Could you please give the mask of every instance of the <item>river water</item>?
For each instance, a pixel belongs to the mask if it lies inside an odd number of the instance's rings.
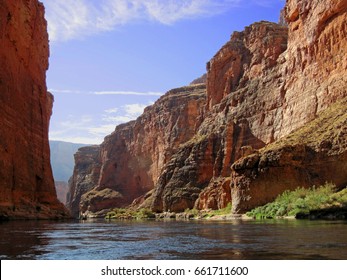
[[[185,222],[171,221],[119,221],[109,222],[103,221],[59,222],[37,221],[18,221],[0,223],[0,259],[32,259],[77,260],[144,259],[237,259],[265,260],[278,259],[347,259],[347,221],[272,220],[261,221],[189,221]]]

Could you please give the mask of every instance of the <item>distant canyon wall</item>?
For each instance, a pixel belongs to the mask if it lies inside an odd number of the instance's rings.
[[[50,163],[50,156],[48,140],[48,127],[52,110],[53,96],[47,92],[46,83],[46,71],[48,67],[48,60],[49,52],[47,26],[44,16],[44,6],[36,0],[28,1],[13,1],[5,0],[0,2],[0,102],[1,106],[0,115],[0,218],[60,218],[68,215],[63,205],[57,199]]]

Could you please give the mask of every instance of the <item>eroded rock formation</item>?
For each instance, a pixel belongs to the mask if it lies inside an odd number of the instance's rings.
[[[82,147],[80,147],[74,156],[75,160],[75,165],[72,177],[69,180],[69,191],[66,198],[66,204],[70,211],[73,217],[78,217],[80,212],[80,203],[82,195],[93,189],[98,183],[100,172],[100,148],[98,145]]]
[[[327,182],[332,182],[339,188],[347,187],[347,97],[332,105],[324,111],[314,120],[295,132],[269,145],[263,149],[254,153],[235,162],[232,167],[232,203],[234,213],[243,213],[256,207],[267,203],[273,200],[285,190],[294,190],[298,187],[312,187],[313,185],[320,186]]]
[[[290,177],[303,175],[279,169],[271,169],[274,174],[266,173],[262,178],[262,184],[273,184],[273,188],[267,188],[263,197],[257,192],[257,183],[252,181],[252,176],[244,176],[242,180],[235,178],[238,165],[234,165],[233,174],[230,180],[229,166],[238,158],[252,154],[263,145],[271,143],[288,135],[316,118],[321,111],[347,95],[346,88],[346,1],[321,1],[317,3],[310,1],[288,1],[283,13],[288,24],[277,24],[265,22],[256,23],[248,27],[242,32],[235,32],[228,43],[221,49],[207,65],[207,106],[203,121],[198,130],[199,136],[205,140],[216,134],[220,139],[213,143],[214,150],[207,145],[195,144],[189,148],[200,157],[193,157],[195,169],[190,167],[190,162],[182,160],[166,167],[152,199],[152,209],[162,211],[173,209],[181,212],[186,207],[191,207],[192,201],[200,194],[195,203],[196,208],[211,208],[225,206],[225,200],[228,196],[228,191],[225,187],[225,181],[231,180],[233,189],[232,203],[236,212],[243,212],[247,209],[270,201],[285,189],[292,189],[298,186],[320,182],[325,178],[340,185],[344,183],[346,171],[345,166],[340,164],[341,155],[336,158],[330,158],[334,163],[314,181],[311,177],[304,182]],[[311,149],[299,150],[286,147],[283,151],[285,155],[294,157],[301,152],[312,160]],[[243,135],[227,134],[225,129],[242,125],[247,133]],[[177,180],[177,175],[170,176],[178,170],[185,171],[189,168],[189,176],[179,176],[184,180]],[[332,171],[335,167],[339,178],[334,180],[328,173]],[[322,161],[320,169],[324,169],[324,156],[316,156],[316,162]],[[306,170],[308,159],[301,161],[301,169]],[[203,185],[196,184],[205,176],[212,179],[205,178]],[[241,168],[245,173],[248,166],[247,161]],[[311,174],[319,173],[318,166],[315,172],[312,166]],[[188,153],[182,157],[192,158],[192,153]],[[219,163],[222,168],[211,170]],[[257,157],[253,155],[251,159],[256,161]],[[287,184],[277,184],[285,180]],[[209,152],[212,156],[205,158]],[[191,193],[186,195],[188,189]]]
[[[44,16],[44,6],[36,0],[30,1],[12,1],[6,0],[0,2],[0,124],[0,216],[4,218],[57,218],[66,216],[66,210],[57,199],[50,163],[50,156],[48,140],[48,129],[53,100],[53,96],[47,92],[45,76],[48,65],[49,50],[48,43],[47,26]]]
[[[155,107],[172,95],[168,94],[145,112],[137,121],[119,127],[102,145],[100,154],[102,166],[98,183],[93,192],[115,190],[107,208],[117,199],[125,205],[138,196],[132,207],[149,207],[156,211],[182,211],[187,208],[222,208],[232,200],[235,212],[242,212],[249,208],[268,201],[286,188],[296,188],[301,181],[292,179],[303,175],[292,171],[270,168],[271,173],[260,173],[256,180],[247,173],[248,168],[258,168],[261,161],[258,150],[289,135],[317,118],[321,112],[347,96],[346,87],[347,53],[346,2],[342,0],[324,1],[288,0],[281,14],[280,24],[261,21],[248,26],[241,32],[234,32],[230,39],[207,64],[207,76],[196,81],[206,81],[207,95],[206,102],[202,99],[192,105],[184,99],[187,95],[176,95],[175,103],[195,107],[193,115],[180,112],[183,117],[176,127],[177,111],[170,106],[155,112]],[[318,162],[327,158],[312,147],[297,143],[274,151],[266,150],[269,164],[280,165],[287,159],[302,165],[299,169],[305,170],[310,159]],[[81,206],[84,212],[92,208],[94,212],[102,208],[91,202],[98,195],[89,193],[89,198]],[[257,193],[257,182],[264,185],[268,183],[274,184],[272,189],[268,188],[265,196]],[[344,178],[345,166],[337,162],[339,173],[338,177]],[[317,182],[325,177],[332,178],[322,171]],[[329,159],[340,162],[341,154]],[[304,185],[317,181],[309,179]],[[159,117],[165,114],[164,123]],[[289,184],[278,185],[283,180]],[[189,127],[185,132],[179,133],[182,129]],[[139,138],[144,145],[139,146]],[[296,159],[301,152],[301,160]],[[343,130],[346,124],[341,122]]]
[[[163,167],[176,151],[180,145],[193,137],[199,123],[197,119],[205,103],[206,92],[204,83],[172,90],[163,96],[153,105],[146,108],[144,112],[137,120],[118,126],[112,134],[106,137],[100,148],[97,159],[91,157],[91,165],[85,162],[88,158],[88,148],[81,148],[75,157],[76,163],[74,175],[70,184],[70,207],[75,217],[79,212],[91,216],[99,212],[103,213],[105,209],[127,206],[136,198],[151,190],[157,182]]]

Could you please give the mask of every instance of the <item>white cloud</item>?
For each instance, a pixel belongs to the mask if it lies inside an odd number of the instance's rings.
[[[93,127],[87,128],[88,132],[93,135],[100,137],[103,137],[111,133],[115,130],[116,125],[110,124],[106,125],[101,125],[97,127]]]
[[[106,31],[112,30],[118,26],[122,25],[135,21],[155,21],[164,24],[172,24],[180,20],[210,16],[222,13],[241,2],[243,0],[168,0],[164,1],[154,0],[102,0],[98,1],[84,0],[68,0],[62,1],[42,0],[46,8],[46,16],[48,23],[48,29],[51,41],[64,41],[83,37]]]
[[[105,122],[110,122],[116,125],[123,123],[125,123],[135,119],[142,114],[144,110],[148,105],[152,104],[152,102],[148,103],[150,104],[142,104],[138,103],[132,104],[127,104],[119,107],[108,109],[103,112],[107,113],[103,115],[102,120]]]
[[[77,94],[82,94],[101,95],[123,95],[142,96],[160,96],[164,94],[160,92],[146,92],[126,91],[82,91],[78,90],[62,89],[48,89],[48,91],[54,94],[54,93],[58,93]]]
[[[69,116],[68,120],[60,122],[60,127],[63,128],[61,129],[66,131],[73,130],[78,130],[92,123],[92,117],[88,115],[84,115],[79,118],[77,118],[73,116]]]
[[[105,122],[112,122],[114,125],[115,126],[118,124],[124,123],[128,122],[132,120],[132,118],[128,116],[103,116],[102,120]]]
[[[114,131],[117,125],[128,122],[135,119],[143,113],[144,108],[153,103],[151,102],[147,104],[141,104],[139,103],[129,104],[104,110],[92,116],[90,115],[85,115],[79,116],[71,115],[67,116],[65,120],[58,123],[55,123],[49,134],[51,140],[58,140],[76,143],[95,144],[100,144],[106,135],[108,135]]]
[[[66,120],[61,122],[57,124],[55,130],[50,130],[49,135],[50,140],[59,140],[68,142],[90,144],[99,144],[103,141],[104,137],[114,131],[116,124],[106,124],[100,123],[100,125],[96,124],[94,119],[89,116],[83,116],[79,118],[75,116],[69,116]]]
[[[127,104],[129,105],[125,105],[124,108],[125,112],[129,115],[127,116],[132,116],[136,117],[143,113],[144,109],[149,105],[141,104]]]
[[[105,110],[105,113],[109,114],[114,113],[115,113],[120,109],[116,108],[112,108]]]
[[[146,96],[160,96],[164,93],[156,92],[143,92],[125,91],[94,91],[96,92],[91,92],[92,94],[101,95],[129,95]]]

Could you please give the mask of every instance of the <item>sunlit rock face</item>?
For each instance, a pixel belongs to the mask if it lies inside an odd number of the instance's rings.
[[[131,203],[134,199],[143,195],[152,189],[157,182],[163,167],[176,151],[180,145],[193,137],[199,123],[197,119],[204,107],[206,94],[205,84],[198,84],[172,90],[167,93],[151,106],[147,107],[144,112],[137,120],[118,126],[112,134],[106,137],[103,143],[98,148],[94,148],[94,154],[89,153],[91,148],[86,147],[79,150],[75,157],[76,164],[74,174],[70,181],[70,202],[69,206],[75,217],[81,214],[89,216],[101,215],[106,211],[115,207],[123,207]]]
[[[288,28],[288,47],[283,56],[285,62],[281,68],[281,76],[284,80],[283,89],[284,100],[281,110],[282,117],[277,121],[278,125],[275,129],[275,139],[281,138],[278,145],[270,146],[258,154],[254,154],[235,163],[232,168],[232,191],[233,211],[238,214],[273,200],[277,195],[288,189],[292,190],[299,186],[307,187],[332,182],[339,187],[347,186],[346,145],[347,134],[346,112],[347,80],[346,76],[347,70],[347,2],[339,0],[329,1],[304,1],[288,0],[284,12]],[[296,131],[292,136],[287,134]],[[324,117],[320,116],[322,112]]]
[[[340,164],[344,152],[332,155],[329,151],[330,136],[324,139],[322,144],[314,144],[303,147],[299,143],[291,143],[292,147],[283,146],[275,151],[266,150],[264,157],[268,157],[269,167],[258,156],[272,143],[277,143],[316,120],[324,111],[346,96],[347,44],[346,12],[347,2],[342,0],[306,1],[288,0],[285,7],[281,12],[279,24],[263,21],[252,24],[240,32],[234,32],[229,40],[207,64],[207,74],[192,83],[206,82],[206,98],[200,85],[176,90],[164,96],[152,107],[148,108],[138,120],[118,127],[115,132],[106,138],[100,149],[100,174],[94,188],[81,199],[80,211],[93,213],[116,206],[126,206],[136,197],[132,207],[148,207],[155,211],[183,211],[187,208],[212,209],[223,208],[231,201],[235,212],[240,213],[251,207],[268,202],[284,190],[295,188],[301,184],[306,185],[332,179],[324,169],[324,164],[319,167],[322,172],[311,170],[306,181],[299,180],[303,174],[290,168],[296,167],[304,171],[311,159],[317,162],[329,159],[338,163],[329,165],[326,170],[338,170],[336,183],[340,185],[344,183],[345,166]],[[267,166],[270,173],[260,170],[254,178],[253,168],[261,168],[258,164]],[[260,191],[261,187],[272,183],[273,187]],[[305,156],[300,160],[295,160],[300,153]],[[321,145],[328,151],[313,148]],[[345,130],[345,123],[341,122],[341,130]],[[319,173],[319,181],[312,178]],[[271,164],[282,168],[270,168]],[[201,90],[202,97],[196,93]],[[286,181],[282,186],[279,181]]]
[[[161,211],[170,210],[181,211],[194,205],[200,209],[225,207],[230,197],[235,212],[243,212],[247,209],[270,201],[285,189],[293,189],[300,185],[307,186],[330,179],[340,186],[345,181],[346,167],[341,162],[344,157],[343,153],[328,158],[334,163],[325,166],[324,161],[328,159],[320,153],[313,156],[310,149],[283,148],[281,155],[296,158],[297,153],[302,153],[311,159],[315,158],[318,170],[305,173],[309,160],[301,161],[301,172],[296,172],[291,168],[286,172],[280,168],[272,168],[270,173],[262,173],[261,179],[253,180],[254,172],[249,171],[250,163],[245,160],[232,165],[238,158],[251,157],[257,167],[257,149],[283,138],[317,118],[318,114],[346,95],[346,46],[346,1],[287,1],[286,7],[281,13],[281,24],[259,22],[251,25],[241,32],[234,32],[231,38],[211,60],[207,65],[207,104],[202,123],[198,130],[201,139],[179,151],[165,168],[152,199],[153,210]],[[260,192],[257,182],[264,188],[269,184],[274,186]],[[329,173],[334,174],[334,170],[340,172],[334,181]],[[231,182],[231,195],[229,189],[226,182]],[[342,122],[342,130],[347,126]],[[231,174],[229,169],[233,166]]]
[[[0,2],[0,124],[0,216],[4,218],[61,218],[67,215],[65,208],[57,199],[50,163],[50,156],[48,138],[48,129],[53,100],[53,96],[47,92],[46,83],[46,71],[48,67],[48,58],[49,54],[47,26],[44,16],[44,6],[36,0],[28,1],[13,1],[5,0]]]

